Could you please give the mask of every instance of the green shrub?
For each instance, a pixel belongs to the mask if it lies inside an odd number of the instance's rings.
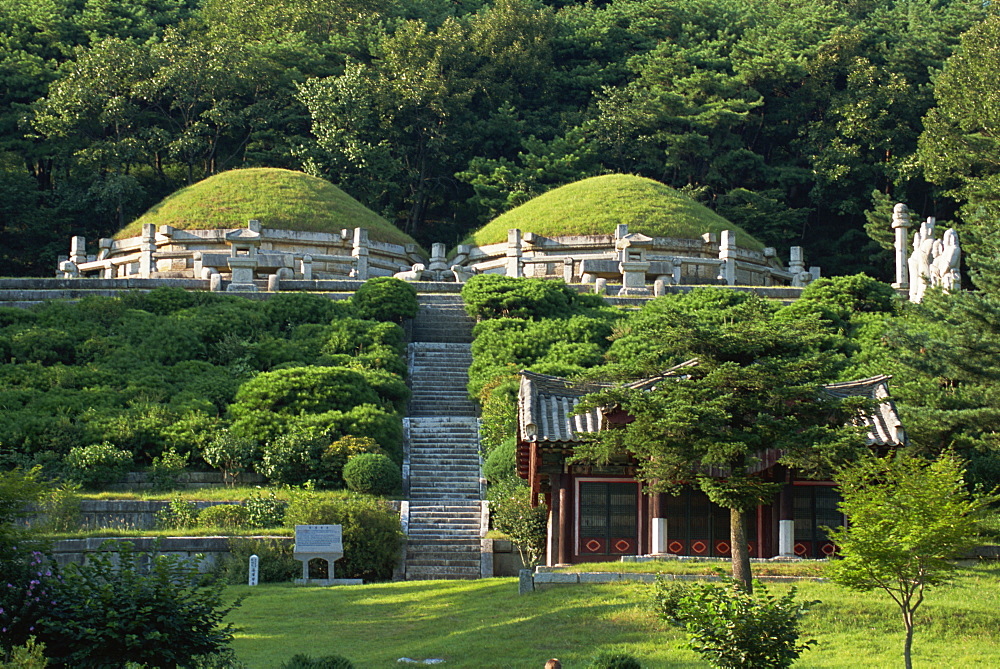
[[[66,473],[68,478],[88,488],[97,488],[120,481],[132,463],[132,453],[119,449],[109,442],[87,446],[72,448],[65,458]]]
[[[198,515],[198,525],[204,527],[213,527],[232,530],[238,530],[250,527],[248,511],[245,506],[233,504],[222,504],[205,507]]]
[[[508,479],[489,487],[488,496],[490,503],[491,519],[494,529],[509,536],[517,547],[524,565],[529,568],[539,563],[544,555],[547,530],[547,508],[543,503],[531,509],[530,500],[530,488],[519,479]]]
[[[348,489],[357,492],[375,495],[388,495],[399,491],[402,481],[399,466],[386,456],[378,453],[361,453],[350,458],[343,469],[343,477]]]
[[[489,484],[493,485],[516,477],[516,437],[511,436],[490,452],[485,459],[483,466],[483,475]]]
[[[271,528],[281,526],[284,520],[284,515],[287,502],[277,499],[275,492],[271,489],[266,496],[256,491],[250,493],[243,503],[247,510],[247,516],[248,526],[252,528]]]
[[[62,571],[61,578],[51,580],[51,600],[38,624],[38,640],[45,643],[47,656],[61,665],[77,667],[123,666],[127,661],[159,667],[189,666],[197,656],[220,653],[232,640],[232,625],[221,622],[233,608],[222,605],[223,584],[206,588],[194,562],[174,556],[136,553],[127,541],[116,544],[117,560],[111,553],[96,553],[83,565],[71,564]]]
[[[274,412],[295,415],[305,412],[320,413],[331,410],[346,410],[363,403],[378,404],[379,398],[360,371],[339,367],[324,367],[308,366],[277,370],[259,374],[241,386],[230,409],[233,415],[238,418],[252,411]]]
[[[183,529],[197,527],[199,513],[196,504],[179,498],[170,501],[167,505],[156,513],[156,527],[160,529]]]
[[[33,327],[16,333],[11,337],[10,346],[10,357],[20,362],[36,362],[46,365],[52,365],[57,363],[72,364],[75,358],[75,343],[73,337],[62,329]]]
[[[216,566],[216,574],[227,584],[247,584],[249,576],[249,557],[256,554],[259,558],[258,569],[258,583],[288,582],[301,574],[301,563],[293,557],[293,542],[276,538],[244,538],[230,537],[229,542],[230,554]]]
[[[698,583],[686,587],[658,578],[654,587],[653,606],[661,618],[688,631],[688,645],[713,666],[722,669],[765,669],[789,667],[815,640],[799,643],[799,619],[804,605],[794,602],[795,588],[779,598],[770,595],[762,584],[755,581],[753,594],[748,593],[728,578],[722,584]]]
[[[79,493],[80,485],[72,482],[66,482],[53,487],[40,499],[39,508],[44,517],[43,527],[47,532],[66,532],[78,530],[81,525],[81,498]]]
[[[364,453],[378,453],[385,454],[383,450],[373,438],[364,436],[347,435],[335,441],[322,452],[321,459],[321,469],[330,488],[344,488],[343,468],[351,457]]]
[[[602,651],[596,655],[589,665],[589,669],[642,669],[641,663],[633,656],[626,653],[619,653],[608,651]]]
[[[416,315],[419,307],[414,287],[406,282],[392,277],[378,277],[367,280],[352,296],[352,304],[356,312],[361,318],[382,321],[400,322]]]
[[[316,658],[303,654],[296,654],[285,663],[281,665],[280,669],[353,669],[354,665],[350,661],[343,657],[338,655],[329,655]]]
[[[326,297],[307,293],[282,293],[275,295],[265,302],[263,306],[264,315],[274,328],[281,331],[290,331],[302,324],[327,324],[343,309],[338,309],[338,304]]]
[[[171,490],[177,487],[181,475],[184,471],[188,462],[188,454],[181,455],[174,448],[170,447],[154,458],[150,470],[150,483],[155,490]]]
[[[364,495],[354,494],[341,498],[323,498],[308,490],[294,491],[285,516],[285,525],[292,528],[299,524],[342,524],[344,557],[337,561],[336,572],[347,578],[362,578],[370,581],[389,580],[398,559],[403,539],[398,512],[384,500]]]
[[[235,480],[240,473],[246,470],[252,465],[258,454],[258,444],[253,440],[227,429],[222,429],[213,440],[204,447],[202,457],[208,465],[219,470],[222,475],[224,483],[231,486],[235,484]]]
[[[262,447],[260,460],[255,466],[258,472],[267,477],[270,482],[283,485],[300,485],[318,478],[320,460],[326,441],[321,437],[314,436],[301,432],[286,433],[267,443]]]
[[[467,312],[478,321],[499,318],[520,318],[524,319],[557,318],[569,316],[577,293],[560,280],[529,278],[514,278],[496,274],[482,274],[470,278],[463,287],[461,293]]]
[[[44,655],[45,645],[41,643],[36,643],[35,637],[31,637],[22,645],[12,648],[8,655],[8,661],[4,661],[0,658],[0,669],[45,669],[48,665],[48,661]]]
[[[369,404],[364,404],[355,407],[344,414],[341,426],[341,434],[369,437],[379,444],[394,461],[401,465],[403,456],[402,447],[403,435],[402,422],[397,414],[377,406]]]

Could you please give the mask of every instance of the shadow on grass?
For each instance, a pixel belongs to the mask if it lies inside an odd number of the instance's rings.
[[[247,592],[250,596],[231,618],[242,628],[234,645],[240,658],[254,669],[277,666],[297,651],[317,655],[336,653],[349,657],[359,668],[398,666],[397,658],[446,659],[447,666],[483,669],[507,667],[541,667],[549,657],[559,657],[567,668],[584,667],[600,649],[632,653],[650,667],[703,667],[691,652],[679,649],[679,633],[663,630],[650,612],[636,605],[636,589],[621,585],[556,589],[519,596],[516,579],[491,579],[479,581],[443,582],[414,582],[328,589],[264,586],[256,589],[234,588],[234,592]]]

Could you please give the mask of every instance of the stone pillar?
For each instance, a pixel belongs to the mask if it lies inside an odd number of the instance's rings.
[[[651,540],[650,553],[656,555],[669,553],[668,544],[666,509],[667,502],[665,493],[653,493],[651,500]]]
[[[573,258],[569,257],[563,259],[563,279],[566,284],[572,283],[573,277],[573,273],[574,263]]]
[[[682,279],[682,266],[679,264],[675,264],[673,272],[673,285],[681,285]]]
[[[517,229],[509,229],[506,256],[506,276],[518,278],[523,276],[521,264],[522,251],[521,234],[521,230]]]
[[[662,278],[658,278],[654,283],[653,293],[655,297],[662,297],[665,293],[665,282]]]
[[[87,262],[85,237],[81,236],[73,236],[71,239],[71,245],[69,261],[77,265]]]
[[[434,243],[432,246],[431,256],[428,268],[433,274],[433,279],[438,281],[443,280],[442,274],[450,272],[450,268],[446,260],[446,246],[442,243]]]
[[[70,260],[65,260],[59,263],[59,272],[57,276],[64,279],[79,278],[79,272],[77,264]]]
[[[778,557],[795,557],[794,546],[794,499],[792,483],[790,479],[782,488],[779,494],[778,504],[779,508],[779,524]]]
[[[595,290],[595,294],[600,295],[605,295],[607,292],[607,279],[598,277],[594,282]]]
[[[799,246],[790,247],[789,271],[792,275],[792,286],[801,287],[805,286],[807,282],[803,280],[802,275],[806,273],[803,257],[803,249]]]
[[[154,270],[153,254],[156,248],[155,239],[155,226],[152,224],[143,224],[140,244],[139,275],[142,278],[149,278]]]
[[[354,233],[352,255],[355,259],[355,278],[364,281],[369,278],[368,255],[369,257],[369,243],[367,230],[359,227],[354,229]]]
[[[719,259],[723,261],[720,270],[720,278],[728,285],[736,285],[736,251],[735,234],[729,230],[723,230],[721,233],[721,240],[719,250]]]
[[[301,261],[300,269],[301,269],[302,280],[312,280],[312,275],[313,259],[311,255],[304,255]]]
[[[280,277],[276,274],[269,274],[267,278],[267,292],[280,292]]]
[[[912,226],[908,207],[902,203],[897,203],[893,209],[891,226],[894,232],[894,253],[896,269],[895,282],[891,285],[897,289],[909,290],[909,273],[907,248],[909,237],[908,229]]]
[[[210,282],[210,292],[222,292],[222,276],[219,272],[210,270],[209,280]]]
[[[99,249],[97,259],[102,260],[106,259],[110,254],[113,243],[113,239],[107,238],[101,238],[98,243]]]

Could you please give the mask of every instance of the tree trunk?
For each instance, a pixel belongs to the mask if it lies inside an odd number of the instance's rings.
[[[912,669],[912,662],[911,653],[913,634],[913,626],[912,613],[904,612],[905,641],[904,642],[904,661],[905,669]]]
[[[730,528],[732,569],[734,582],[748,593],[752,593],[752,579],[745,515],[736,509],[730,509]]]

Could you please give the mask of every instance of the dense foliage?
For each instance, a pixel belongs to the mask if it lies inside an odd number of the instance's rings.
[[[977,0],[930,2],[883,0],[871,3],[643,0],[583,3],[500,0],[476,2],[313,2],[208,0],[79,2],[3,0],[0,6],[0,252],[3,273],[48,275],[73,233],[96,239],[113,233],[176,188],[233,166],[300,167],[328,179],[423,242],[454,242],[486,220],[552,187],[603,173],[636,173],[684,190],[771,246],[805,245],[811,262],[848,271],[884,271],[886,256],[863,237],[866,212],[885,226],[887,206],[907,199],[928,214],[948,217],[954,205],[922,172],[936,154],[967,165],[980,160],[937,149],[938,145],[975,153],[981,148],[943,139],[917,151],[922,124],[963,123],[948,106],[955,86],[931,80],[969,28],[985,26],[965,44],[967,62],[988,74],[992,65],[988,22],[994,6]],[[994,86],[967,86],[977,100],[995,100]],[[956,133],[973,137],[976,129],[967,125]],[[927,115],[936,103],[944,113]]]
[[[688,645],[717,669],[779,669],[791,666],[804,650],[815,644],[814,640],[800,641],[799,621],[804,605],[795,601],[795,587],[780,597],[770,594],[762,584],[756,582],[754,592],[750,593],[739,584],[729,581],[722,584],[702,583],[691,585],[665,580],[661,576],[654,585],[653,600],[654,609],[661,618],[688,631]]]
[[[206,586],[194,563],[176,556],[137,554],[127,542],[117,544],[118,558],[114,560],[109,552],[91,555],[86,565],[71,564],[56,578],[48,580],[50,601],[38,621],[38,638],[46,645],[45,654],[58,664],[76,667],[120,666],[128,662],[164,667],[188,666],[199,656],[218,654],[226,649],[232,638],[232,625],[221,622],[233,607],[222,604],[222,585]]]
[[[924,602],[927,588],[947,582],[956,569],[954,560],[979,543],[978,532],[983,510],[998,499],[996,495],[972,498],[966,490],[962,465],[954,454],[946,453],[931,461],[902,454],[870,458],[841,469],[836,479],[843,499],[839,507],[847,519],[847,525],[830,532],[841,559],[833,562],[829,573],[831,580],[852,589],[863,591],[882,590],[900,607],[905,631],[904,662],[907,669],[912,666],[911,653],[916,614]]]
[[[184,466],[218,468],[230,483],[237,473],[253,468],[278,483],[299,484],[314,478],[321,485],[342,486],[341,469],[346,458],[325,452],[335,440],[348,436],[366,438],[399,463],[402,458],[401,414],[409,393],[401,375],[405,373],[403,330],[397,323],[360,319],[351,305],[312,295],[280,294],[262,303],[238,297],[162,288],[146,293],[130,293],[118,298],[86,298],[76,303],[50,302],[32,310],[4,310],[0,315],[0,445],[0,466],[41,464],[47,476],[61,476],[94,488],[118,481],[127,468],[148,468],[165,488]]]

